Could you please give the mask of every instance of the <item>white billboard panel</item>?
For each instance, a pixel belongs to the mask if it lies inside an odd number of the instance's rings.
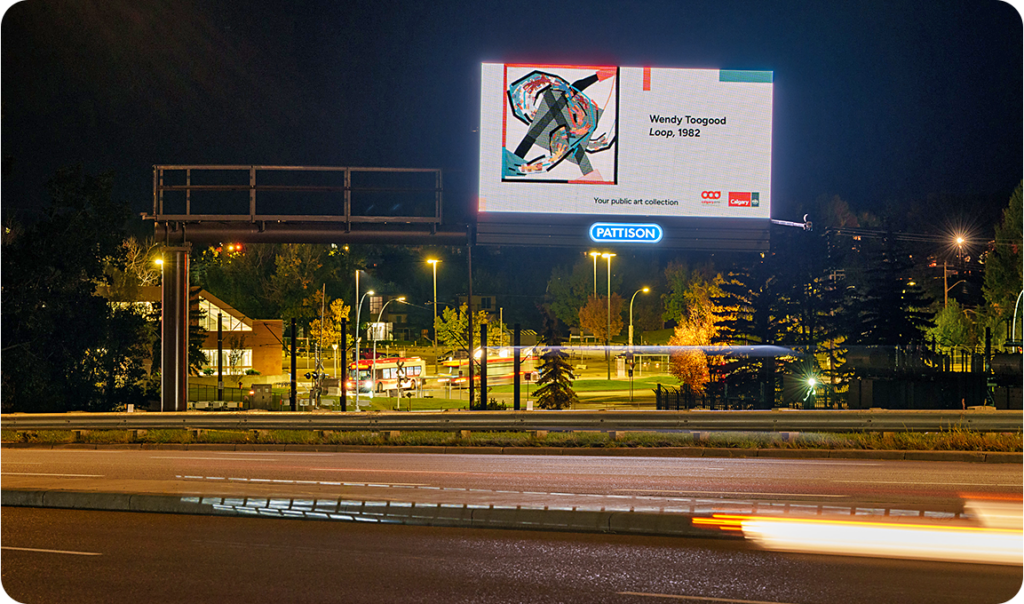
[[[601,66],[559,66],[524,64],[482,64],[479,211],[482,217],[496,213],[539,214],[588,214],[634,218],[649,216],[739,218],[770,218],[771,193],[772,72]]]

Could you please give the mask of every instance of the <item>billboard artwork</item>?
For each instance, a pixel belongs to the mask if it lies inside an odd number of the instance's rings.
[[[506,66],[504,77],[511,80],[504,89],[508,99],[502,118],[502,181],[512,181],[562,183],[584,182],[614,184],[616,168],[615,141],[617,81],[617,68],[556,68]]]
[[[498,218],[497,213],[527,214],[600,215],[636,219],[649,216],[770,218],[773,72],[604,66],[563,66],[524,64],[484,64],[482,68],[479,209],[482,217]]]

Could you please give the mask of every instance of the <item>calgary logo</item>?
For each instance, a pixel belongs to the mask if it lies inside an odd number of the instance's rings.
[[[715,200],[721,198],[721,191],[703,191],[701,194],[702,199],[709,200]]]
[[[734,207],[759,207],[759,192],[729,192],[728,199],[728,205]]]

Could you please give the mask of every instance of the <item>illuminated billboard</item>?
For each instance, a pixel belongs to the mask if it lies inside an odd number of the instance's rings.
[[[620,220],[625,225],[657,219],[670,232],[673,218],[752,218],[768,223],[771,202],[772,72],[603,66],[560,66],[536,64],[483,64],[482,73],[478,220],[483,224],[529,221],[531,214],[567,224],[587,218],[606,222]]]

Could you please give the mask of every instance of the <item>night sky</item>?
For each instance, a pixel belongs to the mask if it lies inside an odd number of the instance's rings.
[[[785,219],[820,196],[839,194],[855,208],[877,210],[887,201],[921,199],[937,194],[984,194],[1004,203],[1022,176],[1022,20],[1014,6],[993,0],[822,2],[511,2],[194,2],[190,0],[29,0],[9,7],[2,20],[2,199],[4,211],[37,207],[45,200],[43,183],[60,166],[81,164],[92,173],[114,170],[117,195],[139,212],[152,208],[152,164],[278,164],[444,168],[447,216],[456,216],[476,205],[480,65],[482,61],[774,70],[773,216]]]

